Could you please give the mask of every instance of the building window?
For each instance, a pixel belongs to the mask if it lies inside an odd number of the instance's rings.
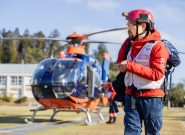
[[[11,76],[11,85],[22,85],[22,77],[20,76]]]
[[[0,76],[0,86],[6,86],[7,82],[7,77],[5,76]]]

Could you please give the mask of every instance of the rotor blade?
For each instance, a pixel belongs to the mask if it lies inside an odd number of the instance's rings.
[[[109,32],[115,31],[126,30],[128,28],[126,27],[122,28],[118,28],[106,30],[95,32],[87,34],[85,34],[87,37],[97,34]]]
[[[121,45],[122,43],[111,42],[103,41],[85,41],[81,43],[101,43],[110,44],[114,44]]]
[[[185,52],[177,52],[180,54],[185,54]]]
[[[68,42],[68,41],[63,39],[57,38],[47,38],[33,37],[2,37],[4,38],[0,38],[0,40],[21,40],[25,39],[36,40],[44,40],[51,41],[55,41]]]

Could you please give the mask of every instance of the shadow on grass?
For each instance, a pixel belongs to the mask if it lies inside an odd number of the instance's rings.
[[[60,121],[62,120],[58,121],[51,121],[55,123],[52,124],[57,125],[65,124],[70,123],[68,124],[74,123],[78,123],[76,122],[71,120],[65,121]]]
[[[25,115],[23,116],[1,116],[0,119],[0,123],[10,123],[13,124],[11,123],[18,124],[26,124],[25,119],[27,119],[31,118],[30,115]],[[35,118],[34,121],[34,123],[40,123],[47,122],[51,122],[50,120],[48,117],[48,119],[46,118],[42,118],[44,119],[38,118],[40,119]],[[62,120],[58,120],[54,119],[52,122],[57,122],[61,121]]]

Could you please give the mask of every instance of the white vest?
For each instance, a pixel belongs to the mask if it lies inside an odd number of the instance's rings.
[[[126,72],[125,79],[124,78],[125,86],[127,87],[132,85],[133,84],[138,90],[145,89],[154,89],[161,88],[161,84],[162,85],[164,81],[164,77],[166,76],[163,76],[160,80],[156,81],[148,80],[144,78],[130,72]],[[157,42],[152,43],[150,42],[148,43],[146,43],[137,55],[132,61],[131,57],[131,49],[130,49],[128,54],[127,56],[127,60],[135,62],[136,63],[144,65],[142,66],[150,67],[150,57],[151,51],[153,47],[154,46],[155,46]]]

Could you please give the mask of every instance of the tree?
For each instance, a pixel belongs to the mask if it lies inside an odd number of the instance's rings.
[[[100,43],[102,44],[99,44],[97,51],[94,51],[94,54],[96,58],[100,61],[101,64],[102,62],[105,51],[106,52],[108,53],[108,51],[104,43]],[[118,73],[118,69],[116,64],[113,62],[112,63],[110,59],[110,69],[109,67],[110,71],[109,69],[110,73],[109,71],[110,75],[110,79],[113,80],[115,79]]]
[[[59,54],[62,50],[64,48],[60,47],[61,45],[59,41],[49,41],[48,45],[49,45],[47,50],[48,50],[47,54],[49,55],[46,57],[52,57],[54,54],[54,56],[59,55]],[[51,34],[48,36],[51,38],[56,38],[60,37],[60,34],[58,30],[56,28],[55,31],[54,29],[52,33],[51,31]]]
[[[9,46],[11,47],[9,48],[10,56],[9,55],[10,59],[9,63],[17,63],[17,40],[11,40]]]
[[[172,106],[175,106],[182,107],[184,104],[185,91],[184,86],[182,83],[179,83],[173,87],[170,95],[171,95],[170,99]]]
[[[15,37],[16,35],[16,37],[20,36],[20,33],[19,28],[17,28],[13,31],[15,32],[13,33]]]
[[[99,61],[101,64],[104,56],[104,53],[108,53],[108,51],[104,43],[100,43],[98,47],[97,51],[94,51],[95,58],[99,60]]]
[[[110,76],[111,80],[115,80],[117,75],[118,75],[119,71],[118,70],[117,64],[115,62],[111,62],[110,65]]]
[[[33,41],[32,41],[29,39],[24,39],[20,40],[18,47],[18,60],[19,64],[21,62],[27,63],[31,63],[33,62],[32,58],[28,57],[28,56],[32,55]],[[23,37],[30,37],[31,35],[30,36],[29,31],[30,30],[26,29],[23,34]]]
[[[2,41],[0,41],[0,63],[2,63],[2,55],[3,57],[2,53],[3,54]]]
[[[14,61],[10,59],[14,57],[11,57],[11,55],[12,55],[10,51],[11,51],[11,48],[12,50],[14,46],[12,46],[13,41],[11,40],[6,40],[4,41],[3,39],[2,46],[2,63],[10,63],[11,60],[11,62]],[[2,36],[3,37],[12,37],[13,35],[13,33],[9,30],[7,33],[5,29],[3,29]]]
[[[36,58],[36,61],[39,61],[47,57],[47,54],[45,52],[45,46],[46,48],[45,40],[41,39],[37,40],[35,40],[36,45],[35,43],[34,45],[35,51],[37,54],[35,58]],[[42,31],[37,32],[39,33],[34,34],[34,37],[42,38],[46,37],[45,36]]]
[[[30,33],[28,29],[26,29],[23,34],[23,36],[27,37],[30,36]]]

